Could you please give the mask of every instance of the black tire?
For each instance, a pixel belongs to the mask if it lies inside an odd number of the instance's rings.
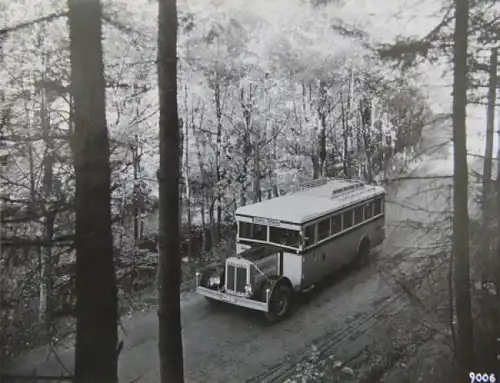
[[[365,239],[361,242],[360,247],[356,256],[354,264],[355,268],[360,269],[361,269],[369,263],[370,245],[369,241]]]
[[[287,318],[291,311],[292,305],[293,291],[291,287],[288,283],[283,282],[279,282],[274,288],[271,293],[270,300],[270,310],[265,314],[267,319],[272,323],[277,323]]]

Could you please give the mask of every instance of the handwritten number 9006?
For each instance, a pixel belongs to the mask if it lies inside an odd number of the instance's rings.
[[[471,372],[470,371],[469,376],[471,380],[471,383],[487,382],[488,383],[496,383],[496,378],[495,374],[490,374],[482,373],[484,374]]]

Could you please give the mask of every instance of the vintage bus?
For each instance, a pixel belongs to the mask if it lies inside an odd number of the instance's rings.
[[[223,264],[211,266],[196,274],[197,292],[211,299],[225,302],[264,312],[270,321],[276,322],[289,315],[294,293],[311,289],[318,282],[342,266],[351,263],[361,266],[367,263],[370,249],[381,244],[385,236],[385,215],[384,211],[385,189],[379,186],[369,185],[357,180],[322,178],[297,187],[283,196],[238,208],[236,212],[237,230],[236,254],[227,258]]]

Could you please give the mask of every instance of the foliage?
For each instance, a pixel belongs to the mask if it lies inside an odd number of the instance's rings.
[[[350,25],[350,19],[334,1],[314,8],[307,2],[296,0],[284,4],[259,1],[217,1],[179,2],[178,77],[179,116],[189,133],[184,150],[189,151],[188,180],[182,179],[183,209],[186,205],[186,188],[189,183],[193,228],[184,223],[184,241],[203,242],[191,254],[194,263],[211,261],[210,248],[217,246],[216,225],[224,238],[224,225],[231,226],[234,209],[244,204],[279,194],[292,184],[323,175],[349,176],[354,173],[369,179],[382,178],[395,159],[408,155],[419,140],[421,130],[431,115],[427,100],[407,72],[390,69],[360,38],[363,34]],[[72,101],[68,95],[69,77],[68,33],[65,16],[60,16],[3,34],[0,85],[2,118],[1,133],[9,155],[1,177],[9,193],[3,197],[2,238],[5,243],[0,261],[10,266],[0,268],[1,299],[9,309],[1,314],[10,323],[23,323],[27,318],[20,306],[27,305],[37,310],[43,280],[39,255],[46,246],[52,249],[52,285],[64,299],[57,301],[54,293],[51,319],[72,314],[71,272],[74,256],[72,238],[74,230],[74,174],[70,143]],[[158,99],[156,71],[156,29],[157,5],[147,0],[135,2],[132,9],[127,1],[104,1],[104,27],[103,38],[107,105],[107,121],[111,143],[112,197],[114,241],[119,277],[123,276],[144,260],[146,252],[140,249],[149,238],[157,235],[157,194],[158,143],[157,139]],[[26,5],[21,2],[7,5],[3,14],[11,26],[56,12],[63,15],[67,7],[63,0]],[[47,168],[52,168],[50,193],[44,190],[44,175]],[[47,216],[54,217],[51,236],[46,236]],[[42,117],[45,111],[49,116],[49,129],[44,134]],[[154,238],[148,246],[148,258],[157,250]],[[221,222],[217,222],[218,196],[221,201]],[[133,227],[139,225],[138,239]]]

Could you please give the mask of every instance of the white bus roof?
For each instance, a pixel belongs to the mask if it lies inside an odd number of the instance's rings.
[[[331,180],[320,186],[313,187],[283,196],[238,208],[236,211],[236,216],[241,216],[256,217],[296,224],[301,224],[342,209],[377,195],[385,194],[385,188],[377,186],[356,183],[348,180]]]

